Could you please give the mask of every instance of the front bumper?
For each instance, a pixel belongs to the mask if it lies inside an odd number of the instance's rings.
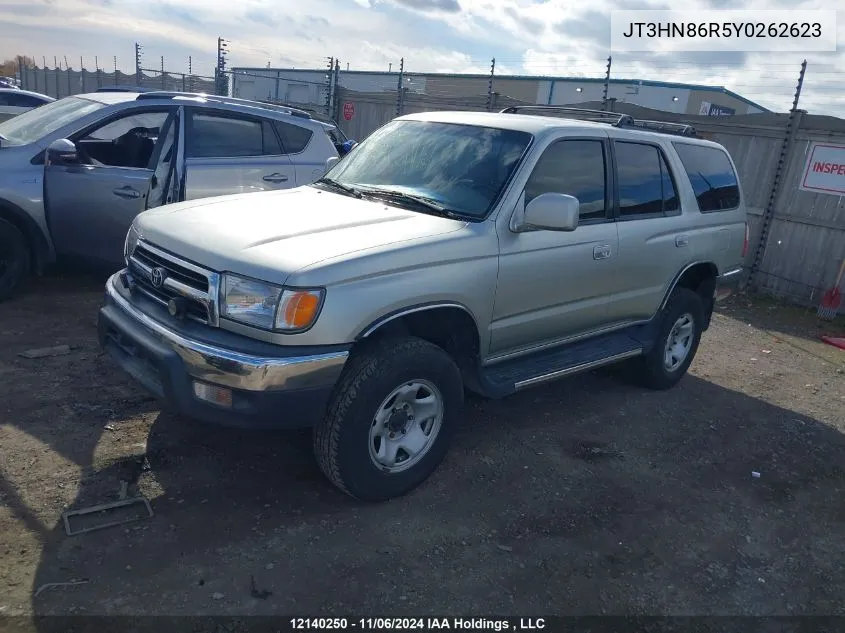
[[[100,344],[120,366],[152,393],[165,401],[178,412],[195,419],[231,426],[257,428],[298,428],[313,425],[324,412],[331,392],[341,373],[349,354],[349,346],[313,347],[284,347],[256,341],[231,333],[197,324],[175,322],[158,306],[142,297],[135,296],[121,286],[118,272],[107,281],[105,303],[99,312],[98,331]],[[230,404],[214,404],[197,396],[196,383],[230,390]]]
[[[740,267],[727,271],[716,278],[716,285],[714,295],[715,302],[719,302],[730,296],[739,289],[741,283],[744,278],[744,269]]]

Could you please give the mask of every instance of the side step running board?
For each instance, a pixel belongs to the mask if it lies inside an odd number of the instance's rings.
[[[643,350],[641,347],[612,356],[584,363],[552,372],[515,383],[515,390],[519,390],[549,381],[597,368],[641,355]]]
[[[599,336],[476,369],[476,385],[470,387],[488,397],[498,398],[535,385],[583,372],[648,353],[652,345],[651,327],[639,326]]]

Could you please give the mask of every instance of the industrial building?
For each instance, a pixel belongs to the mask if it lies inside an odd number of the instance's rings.
[[[644,80],[611,79],[607,95],[609,99],[673,113],[718,116],[769,112],[765,108],[723,87]],[[233,68],[233,95],[241,98],[279,101],[304,104],[323,104],[329,84],[328,70],[259,68]],[[555,105],[600,101],[604,97],[604,78],[529,76],[499,76],[494,77],[494,92],[526,102]],[[471,74],[406,73],[401,77],[405,90],[449,101],[487,94],[489,75]],[[398,72],[338,70],[337,85],[348,90],[368,93],[397,92],[400,76]]]

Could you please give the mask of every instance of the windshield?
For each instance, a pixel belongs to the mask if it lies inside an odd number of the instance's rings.
[[[103,103],[75,97],[67,97],[30,110],[14,117],[0,124],[0,136],[4,145],[23,145],[32,143],[73,121],[98,109],[105,107]]]
[[[489,213],[532,139],[529,133],[471,125],[404,120],[389,123],[376,131],[338,163],[327,175],[332,181],[361,190],[380,189],[416,195],[435,202],[445,208],[468,218],[481,219]]]

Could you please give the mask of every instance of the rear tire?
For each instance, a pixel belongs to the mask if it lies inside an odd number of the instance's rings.
[[[655,344],[648,354],[632,361],[630,368],[630,373],[638,383],[650,389],[663,390],[673,387],[686,373],[696,354],[705,322],[705,314],[701,296],[692,290],[681,287],[674,290],[661,314]]]
[[[351,358],[335,390],[324,417],[314,428],[313,441],[315,455],[323,472],[334,485],[354,498],[366,501],[383,501],[406,494],[424,482],[433,472],[445,456],[463,404],[463,386],[459,368],[444,350],[426,341],[411,337],[385,339],[361,350]]]
[[[22,284],[29,273],[32,259],[29,247],[25,236],[17,227],[4,219],[0,218],[0,301],[9,298]]]

